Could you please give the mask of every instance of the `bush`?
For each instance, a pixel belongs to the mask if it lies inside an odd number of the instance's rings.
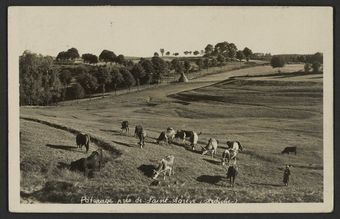
[[[320,72],[321,64],[320,62],[316,61],[315,60],[312,64],[313,73],[319,73]]]
[[[311,70],[311,64],[309,63],[305,63],[304,68],[305,73],[309,73]]]
[[[84,97],[85,95],[85,91],[83,87],[78,83],[73,84],[71,87],[70,86],[67,90],[66,95],[67,99],[79,99]]]
[[[271,60],[271,66],[274,68],[280,68],[284,66],[285,64],[285,59],[281,56],[273,56]]]

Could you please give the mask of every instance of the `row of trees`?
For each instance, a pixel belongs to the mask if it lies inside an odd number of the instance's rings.
[[[323,54],[318,52],[316,53],[312,55],[277,55],[272,57],[271,60],[271,66],[274,68],[280,68],[284,66],[287,62],[287,59],[289,62],[293,62],[292,59],[296,62],[305,62],[304,69],[306,73],[312,72],[315,73],[320,73],[323,62]]]
[[[248,61],[253,53],[252,50],[247,47],[246,47],[242,50],[238,50],[235,44],[224,41],[224,42],[217,43],[214,47],[212,44],[208,44],[205,48],[205,57],[224,57],[227,61],[237,59],[241,61],[241,60],[245,59]]]
[[[169,72],[170,63],[165,62],[161,57],[153,57],[151,60],[142,58],[138,63],[128,62],[124,62],[124,65],[109,65],[99,66],[83,65],[64,67],[66,66],[55,65],[52,57],[39,55],[26,51],[20,57],[19,69],[20,73],[20,105],[47,105],[62,100],[79,98],[99,92],[103,93],[108,90],[116,90],[119,88],[126,88],[131,89],[132,86],[146,84],[159,83],[164,75]]]

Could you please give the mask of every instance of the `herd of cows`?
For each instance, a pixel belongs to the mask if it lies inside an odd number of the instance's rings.
[[[227,177],[230,181],[231,186],[233,186],[236,177],[238,173],[238,168],[236,162],[236,158],[239,152],[244,150],[239,141],[227,141],[227,148],[222,152],[221,164],[224,165],[228,164]],[[169,127],[164,131],[162,131],[156,141],[157,144],[163,143],[170,144],[176,139],[180,139],[182,142],[189,141],[192,150],[196,150],[198,140],[198,136],[202,133],[196,133],[195,131],[177,130],[177,131],[170,127]],[[74,171],[77,170],[83,172],[85,176],[89,176],[89,174],[99,170],[103,164],[103,153],[101,148],[96,151],[92,152],[90,156],[71,162],[70,170]],[[175,157],[172,155],[168,155],[158,161],[158,167],[154,169],[152,178],[155,179],[161,174],[163,174],[164,180],[166,175],[170,176],[174,174],[173,166]],[[202,156],[210,152],[213,159],[215,154],[216,156],[219,141],[214,138],[210,138],[206,146],[205,147],[201,146]],[[147,133],[145,129],[140,125],[135,126],[134,136],[139,138],[139,142],[138,143],[141,149],[145,146],[145,140]],[[76,143],[79,149],[84,145],[88,153],[90,142],[90,135],[79,133],[76,137]],[[124,120],[121,124],[121,134],[129,134],[129,122]],[[281,153],[283,154],[296,153],[296,147],[286,147]]]

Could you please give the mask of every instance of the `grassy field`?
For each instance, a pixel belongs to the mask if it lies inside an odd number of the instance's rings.
[[[21,165],[21,195],[23,203],[44,202],[79,203],[84,195],[101,199],[109,198],[115,201],[128,197],[133,200],[139,198],[144,202],[150,201],[150,197],[154,197],[158,200],[168,198],[168,202],[178,202],[178,198],[195,202],[219,200],[230,202],[322,202],[323,198],[322,97],[323,93],[322,75],[306,75],[298,71],[303,69],[303,65],[289,65],[281,70],[282,74],[278,75],[268,66],[261,66],[205,76],[182,84],[170,84],[137,92],[80,102],[66,102],[58,106],[46,107],[21,107],[20,129],[22,133],[20,150]],[[84,150],[76,149],[75,136],[69,130],[76,130],[90,133],[95,142],[91,143],[91,151],[104,146],[115,150],[105,150],[105,167],[91,178],[86,178],[80,173],[69,171],[66,167],[72,161],[85,156]],[[179,129],[201,131],[199,146],[205,145],[210,137],[214,137],[220,141],[217,157],[213,159],[209,155],[203,156],[196,151],[192,151],[185,145],[178,143],[169,146],[155,144],[155,138],[169,126]],[[238,155],[239,172],[235,187],[230,187],[226,179],[226,170],[219,162],[226,140],[239,140],[246,150]],[[154,186],[150,174],[156,164],[152,161],[170,154],[175,155],[175,175],[163,181],[161,176],[159,185]],[[137,145],[137,139],[132,136],[132,130],[129,136],[119,135],[121,120],[128,120],[132,125],[141,124],[146,128],[148,135],[145,148],[141,150]],[[282,175],[285,164],[293,164],[290,185],[286,187],[282,186]],[[298,155],[280,155],[281,150],[287,146],[298,146]],[[46,121],[43,124],[36,121]]]

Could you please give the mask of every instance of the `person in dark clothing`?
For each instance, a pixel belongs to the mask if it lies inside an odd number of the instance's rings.
[[[290,173],[291,175],[290,170],[290,166],[288,165],[286,165],[286,167],[284,171],[283,178],[283,182],[285,186],[288,186],[289,179]]]

